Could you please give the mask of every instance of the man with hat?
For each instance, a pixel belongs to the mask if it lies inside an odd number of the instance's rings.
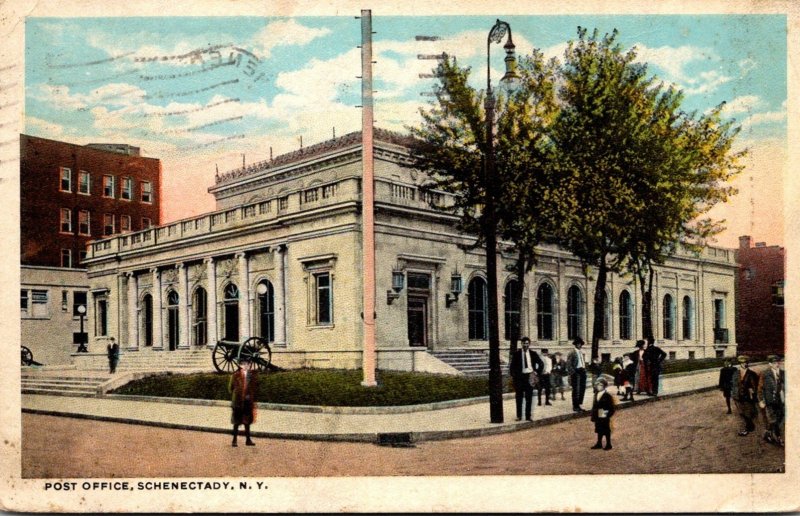
[[[513,355],[509,366],[515,392],[516,408],[516,419],[520,422],[522,415],[522,408],[523,396],[525,401],[525,417],[527,421],[532,421],[532,397],[534,385],[537,382],[538,374],[542,371],[543,365],[542,361],[536,352],[530,349],[530,339],[526,337],[521,338],[522,348],[515,351]]]
[[[757,416],[757,392],[759,380],[758,375],[749,368],[749,358],[743,355],[738,357],[739,366],[734,376],[731,388],[731,396],[734,400],[740,415],[744,421],[744,429],[737,434],[744,437],[755,430],[755,419]]]
[[[780,358],[776,355],[771,355],[766,358],[770,367],[761,374],[758,390],[759,407],[764,410],[767,427],[764,436],[765,441],[781,446],[783,445],[781,437],[781,428],[784,418],[785,396],[785,373],[780,367]]]
[[[232,414],[233,434],[232,447],[238,447],[237,440],[240,425],[244,425],[246,441],[246,446],[256,446],[251,438],[250,427],[256,418],[256,395],[258,387],[258,375],[256,370],[248,356],[242,356],[239,362],[238,369],[231,376],[228,388],[232,395]]]
[[[597,442],[590,449],[598,449],[602,448],[602,437],[605,436],[606,440],[605,450],[612,450],[611,437],[611,418],[615,411],[615,407],[614,398],[606,391],[608,383],[606,379],[602,376],[597,379],[594,385],[595,392],[591,412],[591,420],[595,425],[595,431],[597,434]]]
[[[570,376],[570,380],[572,391],[572,397],[573,411],[578,412],[586,412],[581,406],[583,402],[585,392],[587,375],[586,372],[586,359],[581,349],[584,344],[584,340],[579,337],[573,340],[574,349],[568,354],[567,361],[567,370]]]

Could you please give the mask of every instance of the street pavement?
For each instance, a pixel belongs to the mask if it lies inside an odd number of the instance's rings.
[[[571,403],[571,393],[567,388],[564,401],[559,398],[550,406],[534,406],[532,422],[515,422],[515,404],[513,394],[505,396],[503,405],[505,418],[503,423],[490,423],[488,397],[457,406],[452,403],[432,404],[416,408],[402,407],[377,409],[298,407],[259,404],[257,420],[251,430],[255,437],[328,441],[353,441],[374,442],[395,437],[413,442],[480,436],[514,431],[581,417],[588,417],[588,413],[573,413]],[[176,400],[109,395],[100,397],[80,397],[22,394],[22,411],[26,413],[51,415],[219,433],[230,433],[230,403],[223,401]],[[659,399],[679,396],[716,388],[718,377],[718,368],[680,375],[663,375]],[[591,408],[592,387],[588,385],[583,407]],[[656,401],[651,397],[640,395],[636,399],[635,405]],[[631,402],[620,402],[620,408],[631,406]],[[402,437],[385,434],[408,434]],[[612,385],[610,393],[617,392]]]

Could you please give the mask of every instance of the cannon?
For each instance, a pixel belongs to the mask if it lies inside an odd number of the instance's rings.
[[[218,341],[213,350],[212,355],[212,361],[215,368],[218,372],[231,372],[236,371],[241,360],[248,359],[260,371],[265,371],[269,368],[271,361],[271,351],[268,342],[261,337],[252,337],[242,342]]]

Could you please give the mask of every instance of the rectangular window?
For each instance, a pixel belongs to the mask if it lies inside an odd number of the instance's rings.
[[[265,214],[270,212],[270,202],[268,201],[263,201],[258,204],[259,210],[259,214]]]
[[[151,227],[152,225],[151,219],[144,216],[141,220],[142,229],[147,229]]]
[[[718,349],[719,350],[715,350],[715,357],[718,358],[723,358],[724,356],[724,350]]]
[[[147,203],[152,203],[152,186],[151,182],[147,181],[143,181],[141,184],[141,201]]]
[[[784,305],[784,279],[774,283],[771,287],[772,303],[774,306],[783,307]]]
[[[288,196],[284,197],[282,197],[278,199],[278,210],[281,211],[288,209]]]
[[[96,335],[101,336],[106,336],[108,328],[108,307],[106,299],[98,299],[97,304]]]
[[[32,317],[48,317],[48,290],[32,290]]]
[[[83,250],[79,251],[79,264],[83,264],[85,261],[87,257],[87,251]]]
[[[335,184],[330,184],[332,185],[327,185],[322,187],[322,197],[325,198],[329,198],[335,196],[336,186]]]
[[[120,220],[120,228],[121,232],[127,232],[131,231],[131,217],[128,215],[121,215]]]
[[[104,236],[109,236],[115,233],[115,214],[104,214]]]
[[[330,272],[314,274],[316,301],[316,324],[332,324],[332,289]]]
[[[102,180],[103,184],[103,197],[110,198],[114,198],[115,188],[115,177],[110,175],[104,175]]]
[[[21,290],[21,311],[26,312],[28,311],[29,297],[29,295],[28,290],[22,289]]]
[[[91,178],[89,172],[81,170],[79,173],[79,184],[78,193],[86,195],[90,195],[91,191]]]
[[[79,226],[78,231],[80,235],[90,236],[90,212],[87,210],[81,210],[78,212],[79,218]]]
[[[72,258],[71,249],[61,249],[61,267],[69,268],[72,267]]]
[[[87,292],[83,291],[73,291],[73,316],[78,317],[80,316],[80,312],[77,307],[83,306],[86,309],[87,301]]]
[[[64,290],[62,290],[61,308],[65,313],[68,309],[68,291]]]
[[[601,363],[610,363],[611,361],[611,354],[609,353],[602,353],[601,356]]]
[[[669,354],[669,360],[675,360],[676,358],[676,352],[674,351],[670,351]]]
[[[62,208],[60,212],[60,231],[63,233],[72,233],[72,211],[68,208]]]
[[[72,192],[72,180],[71,169],[62,167],[60,169],[60,191],[65,192]]]
[[[318,200],[318,191],[315,187],[315,189],[306,190],[303,194],[302,198],[304,203],[313,202]]]
[[[688,353],[688,357],[690,360],[694,360],[695,358],[695,351],[689,351]]]
[[[129,177],[122,177],[122,185],[121,198],[124,200],[131,200],[132,198],[133,180]]]

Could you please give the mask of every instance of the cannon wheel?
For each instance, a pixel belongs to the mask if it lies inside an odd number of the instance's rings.
[[[33,362],[33,357],[32,353],[29,348],[25,346],[21,346],[21,364],[24,366],[30,366]]]
[[[251,337],[244,342],[241,347],[237,359],[247,357],[254,363],[259,371],[266,372],[271,362],[271,350],[266,340],[260,337]]]
[[[215,367],[218,372],[232,372],[237,368],[238,360],[238,346],[229,344],[223,344],[219,342],[215,346],[212,355],[212,360]]]

